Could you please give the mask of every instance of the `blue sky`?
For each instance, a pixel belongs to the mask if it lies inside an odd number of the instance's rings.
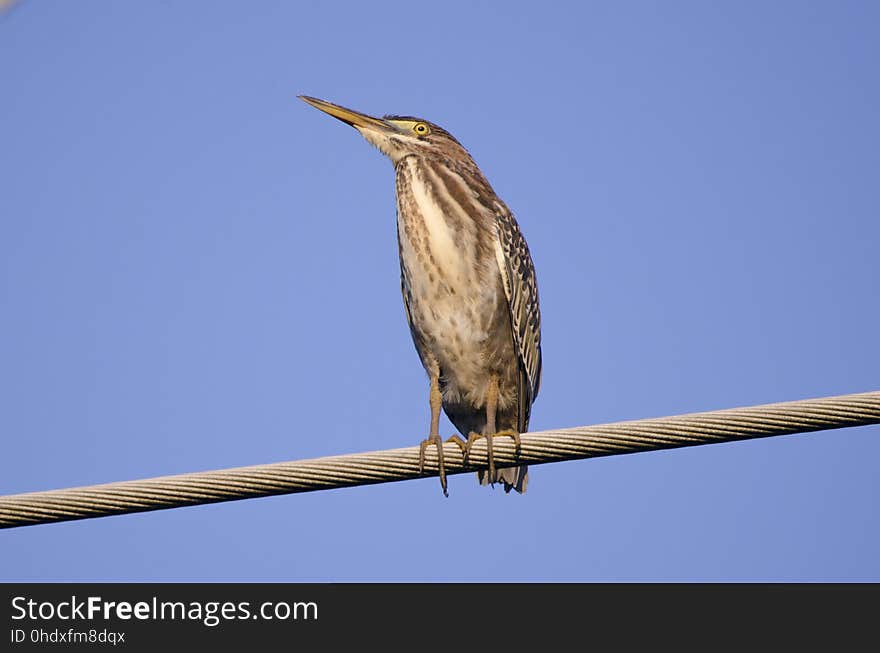
[[[543,312],[544,378],[531,425],[536,430],[879,389],[880,183],[880,8],[873,2],[734,2],[420,3],[60,2],[29,0],[0,19],[0,334],[0,493],[14,493],[417,444],[428,428],[427,381],[409,338],[399,291],[392,167],[355,132],[295,99],[306,93],[369,112],[419,115],[445,126],[469,149],[522,225],[536,262]],[[524,497],[480,488],[472,475],[452,477],[447,500],[433,479],[18,529],[0,532],[0,580],[508,581],[880,580],[880,515],[877,510],[880,427],[864,428],[534,467]]]

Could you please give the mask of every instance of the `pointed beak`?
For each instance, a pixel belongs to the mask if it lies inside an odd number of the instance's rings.
[[[396,127],[384,120],[377,118],[322,100],[308,96],[300,95],[300,99],[312,106],[356,128],[361,128],[363,127],[375,129],[385,132],[396,131]]]

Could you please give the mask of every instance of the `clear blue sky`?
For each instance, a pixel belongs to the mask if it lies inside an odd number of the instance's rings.
[[[30,0],[0,19],[0,434],[0,494],[30,491],[416,444],[428,431],[427,381],[409,338],[399,288],[392,167],[353,130],[295,99],[302,92],[370,112],[419,115],[445,126],[467,146],[519,220],[536,261],[544,321],[544,378],[531,423],[534,430],[880,389],[880,121],[880,5],[873,2],[772,2],[401,3],[199,2],[177,3],[48,2]],[[534,467],[525,497],[480,488],[472,475],[452,477],[448,500],[434,479],[0,531],[0,580],[354,580],[880,580],[880,427],[865,428]]]

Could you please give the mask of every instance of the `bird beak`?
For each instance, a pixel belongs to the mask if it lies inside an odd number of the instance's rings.
[[[310,105],[356,128],[370,128],[379,130],[384,132],[397,130],[394,126],[383,120],[322,100],[308,96],[300,95],[301,99]]]

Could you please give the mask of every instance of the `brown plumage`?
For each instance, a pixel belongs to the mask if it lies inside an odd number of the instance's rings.
[[[492,448],[493,435],[513,436],[518,448],[518,434],[527,431],[532,404],[538,393],[541,375],[540,317],[535,273],[528,247],[511,212],[499,199],[467,151],[449,133],[434,124],[418,118],[395,116],[376,119],[323,101],[304,97],[306,102],[350,124],[392,160],[396,174],[398,236],[403,300],[413,341],[430,381],[431,428],[429,436],[422,444],[422,464],[426,445],[437,445],[442,489],[447,490],[439,426],[440,406],[455,426],[468,440],[453,437],[467,455],[477,438],[486,437],[489,454],[489,469],[477,473],[482,484],[503,482],[505,490],[526,491],[527,467],[495,469]]]

